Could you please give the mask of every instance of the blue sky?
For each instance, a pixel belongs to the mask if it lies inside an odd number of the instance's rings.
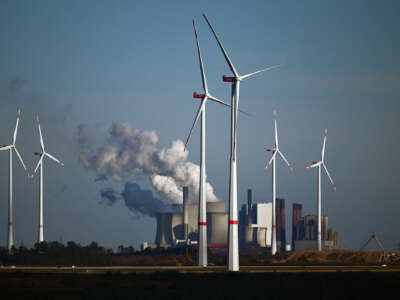
[[[304,215],[316,212],[316,173],[303,168],[319,158],[324,128],[328,128],[326,162],[337,186],[337,192],[332,191],[327,178],[323,178],[323,212],[329,216],[329,225],[339,232],[341,246],[357,249],[375,231],[387,247],[394,247],[400,240],[395,230],[400,224],[397,213],[400,209],[398,178],[400,145],[398,141],[400,81],[399,4],[395,1],[279,1],[201,1],[150,1],[138,3],[125,1],[0,1],[0,143],[8,143],[15,125],[15,113],[19,104],[23,110],[17,146],[31,171],[37,160],[31,153],[39,149],[38,133],[34,121],[34,113],[39,111],[47,150],[67,163],[64,169],[48,160],[45,165],[45,240],[74,240],[85,244],[94,240],[108,247],[116,247],[120,244],[139,246],[142,241],[153,241],[156,227],[154,219],[133,216],[122,202],[112,207],[100,202],[100,189],[109,186],[121,191],[123,182],[95,182],[96,175],[80,165],[76,134],[79,123],[92,129],[93,139],[100,142],[108,138],[108,130],[113,122],[124,121],[141,130],[156,130],[161,147],[169,147],[173,140],[186,138],[198,105],[191,95],[202,90],[191,20],[196,20],[209,87],[215,96],[229,101],[230,86],[222,82],[221,76],[230,72],[201,13],[206,13],[239,72],[248,73],[266,66],[283,63],[282,67],[245,81],[241,86],[240,107],[255,114],[254,118],[240,116],[238,134],[238,184],[239,204],[244,203],[248,188],[252,188],[256,201],[268,201],[271,197],[271,173],[263,168],[269,156],[264,149],[273,145],[273,109],[277,109],[280,147],[295,169],[293,174],[281,163],[278,168],[278,195],[286,200],[289,233],[292,202],[302,203]],[[211,102],[207,107],[207,174],[217,196],[224,201],[228,201],[229,145],[230,111]],[[28,183],[19,165],[15,162],[15,241],[31,245],[37,240],[38,180]],[[0,241],[6,242],[8,155],[0,152],[0,222]],[[199,128],[195,129],[189,148],[189,161],[199,162]],[[150,187],[144,178],[126,178],[141,183],[144,188]]]

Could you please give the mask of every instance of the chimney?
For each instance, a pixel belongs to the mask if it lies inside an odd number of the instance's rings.
[[[247,218],[248,222],[248,226],[251,227],[252,223],[252,190],[250,189],[248,189],[247,211],[248,219]]]
[[[185,186],[183,188],[183,222],[184,240],[187,241],[188,239],[188,225],[189,221],[188,210],[188,188],[189,187]]]
[[[252,218],[252,190],[250,189],[248,189],[248,193],[247,210],[247,226],[245,230],[245,243],[250,243],[253,241],[253,237]]]
[[[292,250],[295,250],[295,241],[301,239],[300,236],[300,222],[302,218],[302,206],[301,204],[293,203],[292,220]]]

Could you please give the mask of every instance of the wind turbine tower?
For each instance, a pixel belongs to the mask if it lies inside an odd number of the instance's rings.
[[[322,165],[324,169],[332,184],[333,189],[336,191],[336,187],[324,162],[325,149],[326,143],[327,133],[327,129],[325,129],[322,150],[321,155],[321,159],[322,160],[313,162],[312,164],[306,167],[306,169],[317,167],[318,167],[317,172],[317,182],[318,190],[317,195],[318,201],[317,205],[318,221],[318,229],[317,233],[318,245],[318,251],[322,250],[321,226],[321,167]]]
[[[273,66],[245,75],[239,75],[221,43],[211,24],[204,13],[203,16],[208,24],[216,39],[228,65],[234,76],[230,77],[223,75],[223,81],[232,83],[231,121],[231,141],[230,170],[230,180],[229,203],[229,232],[228,241],[229,245],[228,252],[229,252],[228,259],[228,271],[239,271],[239,254],[238,231],[238,218],[237,195],[237,187],[236,144],[237,146],[236,139],[237,117],[239,98],[240,86],[240,82],[245,79],[262,72],[278,67],[279,66]]]
[[[229,106],[228,104],[210,94],[208,90],[207,82],[204,70],[203,62],[199,44],[195,24],[193,19],[193,25],[196,43],[201,74],[204,93],[202,94],[198,94],[194,91],[193,98],[202,99],[193,124],[191,128],[185,144],[185,150],[188,143],[193,129],[201,115],[200,153],[200,174],[199,197],[199,220],[198,224],[199,228],[199,246],[198,265],[205,268],[208,264],[207,249],[207,235],[206,196],[206,192],[205,188],[206,182],[206,169],[205,158],[206,150],[205,146],[206,140],[206,109],[205,105],[208,99]]]
[[[41,156],[36,167],[32,175],[31,176],[31,180],[36,173],[39,167],[40,167],[39,192],[39,228],[38,241],[39,243],[44,241],[43,232],[44,227],[43,224],[43,158],[46,156],[60,164],[62,166],[64,166],[64,164],[53,156],[46,152],[43,140],[40,124],[39,116],[37,114],[37,122],[39,130],[41,148],[42,152],[36,152],[33,154]]]
[[[20,117],[20,109],[18,109],[17,116],[16,126],[13,135],[12,144],[8,145],[4,145],[4,146],[0,148],[0,151],[9,150],[9,190],[8,221],[8,242],[7,247],[10,252],[14,244],[13,237],[13,171],[13,150],[16,153],[27,175],[29,176],[29,173],[15,145],[18,129]]]
[[[272,247],[271,251],[274,256],[277,252],[276,227],[276,158],[278,153],[280,156],[290,169],[293,172],[293,168],[283,154],[279,149],[278,139],[276,111],[274,111],[274,123],[275,143],[275,147],[271,149],[266,149],[266,151],[272,153],[272,157],[266,165],[265,170],[272,164]]]

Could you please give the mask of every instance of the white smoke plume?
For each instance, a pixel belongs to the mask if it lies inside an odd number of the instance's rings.
[[[129,123],[123,122],[115,122],[109,130],[110,135],[106,142],[93,153],[86,143],[85,134],[83,125],[78,126],[78,141],[83,149],[80,155],[80,161],[84,167],[94,170],[98,176],[106,176],[121,181],[128,176],[141,174],[148,175],[152,185],[159,195],[169,203],[174,204],[182,203],[182,186],[188,186],[190,191],[189,201],[198,201],[200,167],[192,162],[187,161],[188,151],[184,151],[184,143],[180,140],[173,141],[171,147],[159,149],[158,144],[158,137],[155,131],[143,131],[133,128]],[[206,182],[206,197],[208,202],[212,202],[219,201],[215,195],[212,186]]]

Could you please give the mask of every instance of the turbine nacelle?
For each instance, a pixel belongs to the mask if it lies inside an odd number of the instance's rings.
[[[306,169],[308,169],[316,167],[322,164],[324,162],[320,161],[313,161],[311,165],[307,166]]]
[[[204,98],[205,96],[205,94],[197,94],[195,91],[193,94],[193,98],[200,99]]]
[[[40,156],[40,158],[34,170],[29,179],[32,180],[32,179],[36,173],[39,167],[42,166],[42,163],[45,156],[53,160],[62,166],[64,166],[64,164],[59,160],[47,152],[45,150],[42,133],[41,129],[40,122],[38,114],[36,116],[38,128],[39,130],[40,143],[42,151],[40,152],[34,152],[34,155]]]
[[[237,81],[236,77],[234,77],[223,75],[222,79],[224,83],[225,82],[235,82]]]

